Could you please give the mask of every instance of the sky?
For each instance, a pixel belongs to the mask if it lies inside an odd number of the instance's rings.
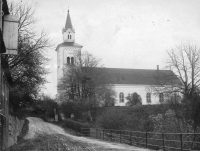
[[[62,35],[62,30],[65,24],[67,15],[67,11],[69,7],[72,24],[75,30],[75,42],[83,46],[82,50],[89,52],[101,60],[104,67],[115,68],[148,69],[155,69],[158,64],[160,69],[165,69],[167,58],[167,51],[176,46],[188,42],[198,46],[200,38],[200,0],[13,0],[23,3],[30,3],[32,7],[36,9],[35,16],[39,19],[36,28],[39,31],[43,29],[48,32],[51,42],[54,46],[47,50],[47,56],[50,60],[46,66],[50,73],[48,74],[47,78],[48,82],[45,86],[44,93],[54,97],[57,93],[57,54],[55,50],[57,45],[63,42]]]

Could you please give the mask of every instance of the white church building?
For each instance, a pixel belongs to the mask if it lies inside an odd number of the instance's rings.
[[[142,105],[151,104],[157,104],[161,103],[165,101],[166,97],[165,93],[161,91],[152,91],[151,87],[159,87],[163,86],[169,88],[177,84],[181,84],[179,80],[174,73],[170,70],[160,70],[158,65],[157,68],[153,70],[147,69],[136,69],[114,68],[97,68],[98,70],[111,79],[108,84],[112,84],[114,89],[116,93],[116,99],[115,106],[125,106],[128,100],[125,98],[135,92],[141,96],[142,101]],[[62,30],[63,38],[63,43],[59,44],[56,49],[57,53],[57,72],[58,84],[60,79],[63,77],[63,72],[66,64],[73,65],[75,60],[75,55],[73,54],[81,53],[82,45],[75,43],[75,31],[72,25],[70,15],[68,10],[67,20],[64,29]]]

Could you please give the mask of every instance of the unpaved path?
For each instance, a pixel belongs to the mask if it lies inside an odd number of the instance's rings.
[[[74,136],[67,133],[60,127],[56,125],[49,123],[43,121],[42,119],[34,117],[30,117],[28,118],[29,122],[29,130],[27,134],[24,138],[26,140],[23,146],[28,143],[33,145],[35,150],[47,150],[58,151],[56,150],[65,151],[112,151],[150,151],[149,149],[145,149],[127,145],[115,143],[106,142],[94,139],[87,138],[83,137]],[[31,149],[25,149],[28,150],[34,150],[33,149],[29,148]],[[19,150],[22,149],[23,148],[19,148]]]

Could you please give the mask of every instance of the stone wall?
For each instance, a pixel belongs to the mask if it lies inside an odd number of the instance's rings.
[[[16,117],[10,116],[9,117],[9,130],[8,134],[9,132],[8,137],[8,147],[9,147],[17,143],[17,136],[19,136],[22,130],[24,123],[25,120],[21,120]]]

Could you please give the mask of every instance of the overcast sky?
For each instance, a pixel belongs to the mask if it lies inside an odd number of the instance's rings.
[[[29,1],[36,10],[36,15],[39,20],[37,26],[37,30],[43,29],[47,31],[54,46],[53,48],[48,50],[48,57],[51,59],[47,67],[51,71],[47,78],[49,82],[46,87],[45,93],[55,96],[56,92],[57,78],[57,56],[55,49],[58,44],[63,42],[62,35],[62,28],[64,27],[66,20],[68,7],[69,7],[72,24],[75,29],[76,43],[83,45],[83,50],[86,50],[98,58],[102,58],[102,63],[105,67],[120,68],[147,69],[156,69],[156,65],[160,65],[160,69],[164,69],[167,57],[166,50],[182,43],[189,42],[198,45],[200,38],[200,0],[13,0],[16,1],[25,2]]]

